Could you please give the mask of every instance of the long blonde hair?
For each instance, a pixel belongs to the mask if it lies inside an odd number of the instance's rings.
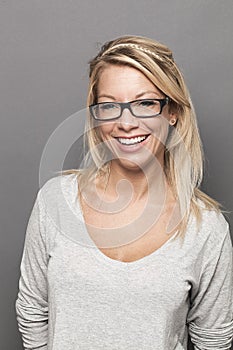
[[[182,75],[173,58],[172,53],[167,47],[156,41],[140,36],[124,36],[111,41],[104,44],[96,57],[90,61],[89,88],[87,102],[87,106],[97,102],[98,96],[97,92],[98,84],[102,71],[109,65],[125,65],[135,68],[141,72],[161,91],[171,99],[169,106],[169,111],[176,113],[177,119],[174,132],[172,132],[166,145],[164,159],[164,172],[169,185],[178,200],[181,208],[188,208],[187,212],[180,224],[179,229],[179,236],[183,236],[185,232],[190,213],[196,216],[198,228],[201,221],[201,207],[210,210],[221,212],[221,204],[200,190],[200,186],[203,178],[203,168],[204,158],[202,144],[200,138],[196,117],[190,95]],[[97,170],[101,170],[101,174],[109,176],[109,163],[103,164],[106,154],[106,148],[96,147],[101,144],[101,138],[95,125],[93,119],[89,116],[86,126],[86,136],[92,161],[91,165],[88,157],[89,166],[84,166],[84,170],[78,170],[72,169],[64,172],[78,174],[79,188],[85,188],[92,179]]]

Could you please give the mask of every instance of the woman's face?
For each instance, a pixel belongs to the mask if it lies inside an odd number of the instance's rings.
[[[132,115],[128,109],[124,109],[123,113],[119,119],[108,121],[98,122],[98,127],[103,141],[111,151],[113,157],[113,161],[122,167],[129,169],[129,170],[138,166],[142,168],[152,161],[156,158],[163,167],[164,151],[164,147],[167,137],[169,124],[168,123],[171,117],[168,112],[168,106],[164,105],[162,115],[149,118],[137,118]],[[162,99],[166,96],[150,82],[147,77],[138,70],[134,68],[126,66],[110,65],[103,70],[99,79],[99,83],[97,88],[98,98],[98,103],[103,102],[127,102],[142,99]]]

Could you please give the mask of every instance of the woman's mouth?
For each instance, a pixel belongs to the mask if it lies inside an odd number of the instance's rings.
[[[115,137],[113,138],[117,141],[115,145],[119,151],[123,152],[124,153],[130,153],[141,152],[146,144],[147,144],[150,137],[150,134],[146,134],[148,135],[140,135],[129,137]]]
[[[128,146],[133,145],[134,145],[138,144],[146,140],[149,135],[142,135],[144,136],[129,137],[125,138],[127,137],[116,137],[117,140],[120,144]]]

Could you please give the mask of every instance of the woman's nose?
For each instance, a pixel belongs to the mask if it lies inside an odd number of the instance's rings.
[[[138,118],[134,117],[131,113],[129,109],[124,109],[121,116],[118,120],[118,127],[127,131],[133,129],[133,128],[137,128],[139,126],[139,122]]]

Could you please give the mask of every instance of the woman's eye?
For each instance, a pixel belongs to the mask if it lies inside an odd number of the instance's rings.
[[[156,106],[158,105],[158,101],[150,100],[142,100],[144,101],[140,101],[139,105],[143,107],[151,107]]]
[[[100,105],[100,109],[103,111],[110,110],[112,110],[117,107],[116,106],[115,104],[107,103],[105,104]]]

